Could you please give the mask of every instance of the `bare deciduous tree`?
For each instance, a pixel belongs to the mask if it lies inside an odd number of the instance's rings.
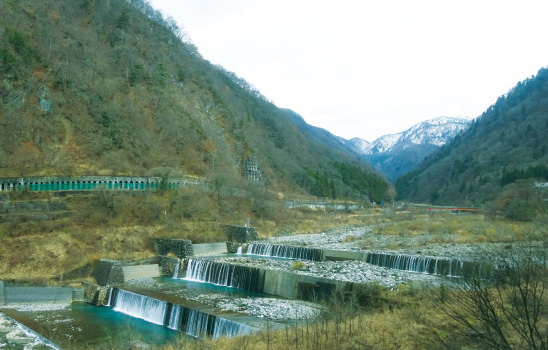
[[[495,253],[488,263],[478,267],[460,282],[456,289],[441,288],[440,298],[443,312],[451,318],[460,334],[467,344],[476,344],[489,349],[526,349],[543,350],[548,349],[548,299],[546,294],[548,286],[548,275],[546,249],[546,235],[542,234],[539,239],[523,244],[515,244]]]

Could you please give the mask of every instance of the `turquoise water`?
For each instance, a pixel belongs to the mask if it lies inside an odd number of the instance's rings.
[[[85,347],[85,345],[100,345],[109,348],[118,348],[131,342],[143,343],[160,346],[174,343],[178,341],[193,339],[181,332],[115,311],[109,307],[98,307],[84,303],[74,303],[66,308],[60,310],[40,311],[22,311],[24,315],[46,327],[42,335],[63,348],[70,349],[76,347]],[[152,294],[157,293],[161,300],[170,295],[174,298],[186,298],[201,294],[222,294],[228,298],[249,297],[266,297],[264,294],[211,284],[168,278],[157,278],[158,285],[154,287],[143,287],[150,290]]]
[[[181,278],[177,279],[169,278],[161,278],[160,280],[164,285],[156,290],[166,291],[170,290],[181,296],[190,296],[200,294],[222,294],[228,297],[273,297],[270,295],[236,288],[217,285],[215,284],[202,282],[185,280]]]
[[[28,317],[46,326],[46,331],[41,334],[63,348],[69,349],[83,347],[87,345],[100,345],[104,348],[116,348],[132,342],[160,345],[173,344],[184,337],[186,337],[183,333],[136,318],[131,317],[115,311],[107,307],[97,307],[83,303],[74,303],[65,309],[49,311],[28,311],[22,312]]]

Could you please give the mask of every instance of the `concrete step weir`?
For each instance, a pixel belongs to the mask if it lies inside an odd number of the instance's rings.
[[[257,243],[247,245],[246,254],[251,255],[274,257],[279,257],[293,259],[298,259],[316,261],[324,261],[323,250],[315,248],[311,248],[299,246],[265,244]]]
[[[189,259],[183,266],[179,274],[180,278],[191,281],[207,283],[277,296],[290,299],[312,300],[326,298],[330,296],[334,291],[351,291],[355,283],[308,275],[302,275],[291,272],[244,265],[236,262],[229,262],[217,261],[213,259],[201,258],[199,259]]]
[[[290,259],[316,261],[338,261],[351,260],[366,261],[368,252],[362,251],[351,251],[335,250],[319,248],[299,246],[278,244],[273,244],[252,242],[238,246],[231,243],[227,243],[228,251],[234,253],[241,255],[252,255],[268,257],[277,257]]]
[[[346,251],[287,245],[275,245],[263,243],[251,243],[237,247],[237,254],[244,256],[249,255],[269,257],[278,257],[290,259],[316,261],[320,262],[325,261],[344,261],[353,260],[365,262],[376,266],[411,272],[444,276],[457,277],[461,277],[471,272],[478,263],[459,259],[454,259],[441,257],[405,254],[394,252],[377,252],[357,250],[350,250]]]
[[[458,259],[439,258],[426,256],[416,256],[399,254],[379,253],[369,253],[365,261],[368,263],[378,266],[405,271],[453,277],[461,277],[465,275],[467,271],[471,271],[473,263]]]
[[[188,300],[148,289],[131,287],[113,288],[109,298],[109,306],[115,310],[133,317],[137,317],[152,323],[164,326],[171,329],[179,331],[196,338],[207,336],[215,339],[225,337],[233,337],[249,334],[259,329],[255,326],[260,323],[252,317],[238,314],[233,312],[223,312],[222,316],[217,314],[214,308],[201,303]]]

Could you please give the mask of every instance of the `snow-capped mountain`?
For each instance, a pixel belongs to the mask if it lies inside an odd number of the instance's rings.
[[[385,135],[372,142],[357,138],[346,141],[348,146],[358,153],[362,154],[376,167],[384,173],[392,180],[396,180],[399,177],[412,170],[428,155],[454,138],[460,132],[468,128],[471,122],[471,119],[444,117],[440,117],[417,124],[407,130],[400,133]]]

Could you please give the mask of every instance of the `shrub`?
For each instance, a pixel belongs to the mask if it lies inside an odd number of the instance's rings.
[[[306,266],[307,265],[303,262],[299,260],[297,260],[292,264],[291,269],[293,271],[298,270]]]

